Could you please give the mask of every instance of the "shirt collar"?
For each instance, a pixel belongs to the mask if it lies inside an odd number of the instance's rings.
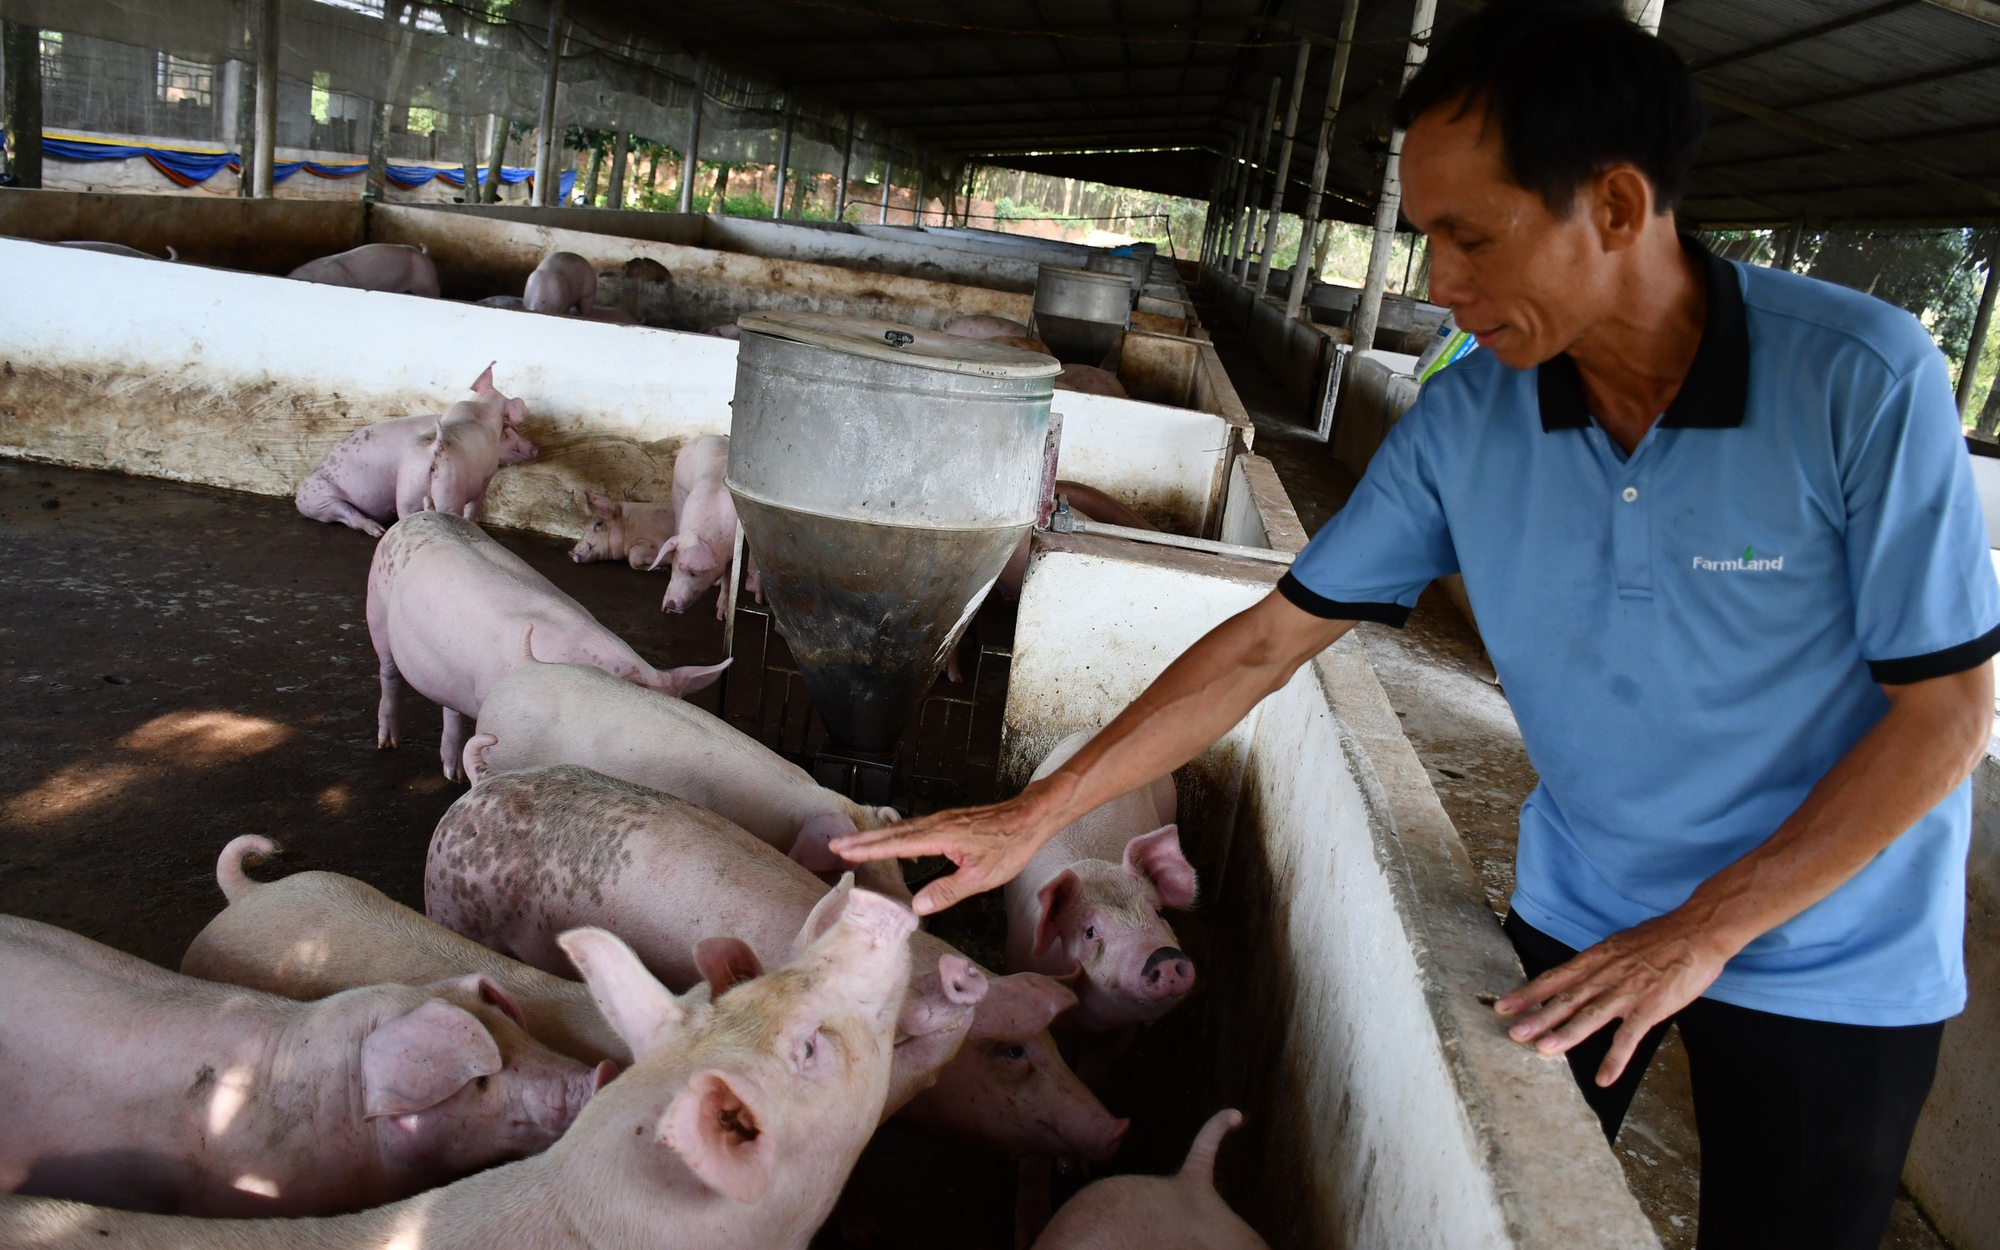
[[[1681,235],[1682,247],[1697,260],[1706,275],[1707,311],[1702,336],[1693,361],[1681,387],[1658,424],[1668,428],[1737,428],[1743,424],[1748,399],[1750,350],[1744,306],[1738,276],[1732,264],[1717,257],[1691,235]],[[1590,421],[1580,377],[1574,361],[1564,352],[1539,366],[1537,379],[1541,421],[1544,431],[1589,428]]]

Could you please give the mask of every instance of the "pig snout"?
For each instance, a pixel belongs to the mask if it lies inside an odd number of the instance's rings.
[[[1192,961],[1180,949],[1170,946],[1161,946],[1148,957],[1141,974],[1141,989],[1147,998],[1157,1001],[1180,997],[1191,990],[1195,979]]]

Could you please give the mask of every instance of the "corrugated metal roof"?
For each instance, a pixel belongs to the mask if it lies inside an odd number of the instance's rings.
[[[1273,77],[1289,78],[1301,39],[1315,42],[1293,167],[1293,202],[1301,202],[1342,6],[1338,0],[678,0],[602,0],[594,5],[797,91],[877,115],[935,152],[1206,199],[1217,158],[1243,129],[1259,129]],[[1685,215],[1706,224],[1899,222],[2000,223],[2000,4],[1977,0],[1667,0],[1660,34],[1690,61],[1710,103],[1711,128],[1691,183]],[[1361,0],[1355,51],[1330,152],[1335,214],[1365,220],[1379,176],[1379,155],[1412,17],[1410,0]],[[1437,22],[1443,30],[1474,7],[1462,0],[1441,0]]]

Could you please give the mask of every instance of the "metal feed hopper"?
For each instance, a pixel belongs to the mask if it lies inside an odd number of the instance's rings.
[[[1036,352],[884,322],[807,313],[763,312],[742,315],[727,481],[772,610],[833,740],[845,750],[875,756],[894,750],[913,706],[935,681],[951,646],[971,619],[1035,517],[1056,362]]]
[[[1039,265],[1030,323],[1032,332],[1063,362],[1099,367],[1115,359],[1122,346],[1130,318],[1133,295],[1132,281],[1122,272],[1102,272],[1047,264]]]

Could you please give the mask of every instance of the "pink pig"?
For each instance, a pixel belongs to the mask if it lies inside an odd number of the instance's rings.
[[[649,567],[655,569],[672,556],[673,571],[663,603],[663,610],[681,614],[728,572],[733,553],[737,522],[735,505],[725,481],[729,451],[728,436],[702,435],[684,444],[676,457],[673,492],[676,532],[659,550]],[[746,558],[745,590],[761,599],[761,589],[754,562]],[[726,589],[718,595],[716,614],[722,620],[726,610]]]
[[[516,427],[528,415],[524,401],[502,395],[493,385],[491,364],[471,385],[476,398],[454,404],[435,421],[431,437],[409,447],[399,462],[396,483],[396,504],[398,517],[433,508],[474,520],[493,476],[502,464],[514,462],[508,457],[531,458],[539,450],[520,436]]]
[[[7,985],[7,1008],[0,1016],[0,1190],[178,1213],[241,1216],[330,1214],[396,1200],[498,1162],[539,1152],[554,1143],[616,1066],[593,1069],[547,1050],[524,1033],[519,1009],[493,979],[475,974],[419,988],[382,984],[307,1003],[182,977],[55,927],[0,916],[0,984]]]
[[[561,314],[576,311],[588,317],[592,314],[598,283],[597,274],[588,261],[575,253],[559,251],[545,257],[527,279],[523,299],[525,309],[532,312]]]
[[[734,935],[766,964],[782,961],[803,924],[830,893],[825,884],[754,835],[691,803],[569,764],[490,774],[447,811],[432,839],[425,875],[425,906],[432,919],[485,945],[547,971],[562,969],[557,935],[574,924],[611,926],[669,986],[689,987],[704,976],[698,946],[709,936]],[[886,1111],[1018,1155],[1081,1155],[1100,1162],[1115,1153],[1128,1124],[1112,1118],[1067,1067],[1046,1030],[1050,1020],[1075,1003],[1075,996],[1049,978],[1030,973],[993,978],[939,939],[920,932],[912,935],[911,986],[901,1017]]]
[[[299,267],[286,276],[292,279],[373,291],[411,294],[433,298],[439,297],[440,289],[435,266],[427,254],[427,248],[398,244],[367,244],[342,253],[317,259]]]
[[[1201,1128],[1178,1174],[1172,1177],[1122,1175],[1096,1181],[1073,1196],[1057,1213],[1033,1246],[1033,1250],[1269,1250],[1268,1244],[1219,1196],[1213,1184],[1214,1162],[1223,1137],[1243,1121],[1240,1111],[1219,1111]]]
[[[535,659],[589,664],[622,679],[677,697],[712,683],[729,663],[657,670],[576,602],[471,522],[444,512],[424,511],[401,520],[378,542],[368,578],[367,621],[380,664],[381,699],[378,712],[378,745],[386,750],[397,745],[404,682],[443,707],[442,762],[446,777],[463,781],[463,748],[487,693],[516,666]]]
[[[1029,337],[1029,326],[1010,319],[988,315],[967,315],[958,317],[946,323],[942,328],[943,333],[957,336],[982,339],[989,339],[1001,337]]]
[[[1052,837],[1006,887],[1009,968],[1063,977],[1079,997],[1063,1024],[1086,1034],[1111,1034],[1093,1053],[1120,1051],[1138,1025],[1157,1019],[1180,1002],[1194,985],[1195,969],[1159,910],[1194,905],[1197,874],[1180,852],[1171,779],[1165,778],[1094,809]],[[1061,741],[1033,774],[1035,781],[1053,772],[1092,737],[1081,731]]]
[[[676,524],[673,503],[623,502],[592,492],[587,492],[587,503],[591,517],[583,535],[569,552],[570,558],[577,563],[624,559],[635,569],[649,569],[662,546],[674,535]]]

